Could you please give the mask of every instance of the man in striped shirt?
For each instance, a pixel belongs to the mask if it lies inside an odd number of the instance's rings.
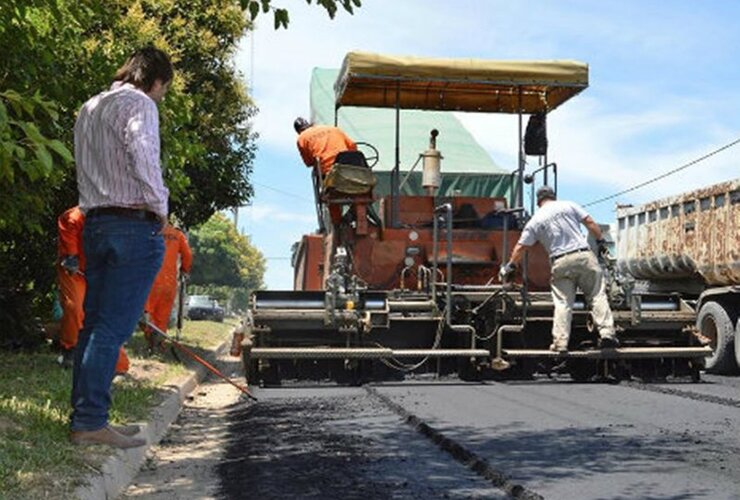
[[[87,260],[86,269],[87,291],[84,303],[84,324],[79,336],[74,365],[72,394],[71,441],[77,444],[101,443],[121,448],[144,446],[145,440],[132,437],[140,430],[135,427],[115,427],[108,424],[108,414],[111,402],[110,390],[119,349],[130,337],[142,312],[153,281],[161,265],[164,248],[161,232],[168,213],[168,191],[163,182],[160,161],[159,118],[157,104],[164,96],[173,77],[173,69],[168,56],[158,49],[147,47],[135,52],[117,72],[111,88],[93,97],[82,106],[75,125],[75,154],[80,207],[87,217],[83,232],[83,245]]]

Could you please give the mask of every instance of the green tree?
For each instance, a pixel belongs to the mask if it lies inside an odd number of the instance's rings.
[[[0,309],[17,309],[16,294],[35,298],[36,311],[48,310],[49,294],[54,277],[56,215],[77,201],[76,183],[71,155],[73,126],[76,112],[86,99],[106,88],[115,70],[135,48],[151,43],[171,53],[176,70],[175,82],[160,109],[165,180],[171,192],[171,203],[187,226],[205,222],[215,211],[247,202],[252,194],[248,180],[255,147],[255,136],[248,126],[255,109],[232,63],[232,56],[249,23],[238,1],[156,0],[6,0],[0,4],[0,45],[3,49],[0,74]],[[36,314],[25,310],[26,317]]]
[[[252,245],[247,236],[239,234],[233,223],[222,214],[216,213],[207,222],[191,232],[189,238],[190,244],[193,251],[194,261],[191,277],[191,283],[200,294],[205,290],[212,295],[223,297],[227,292],[214,290],[213,287],[227,287],[230,301],[236,299],[235,307],[244,309],[249,292],[262,288],[265,269],[265,260],[262,254]]]
[[[1,0],[0,5],[0,243],[0,315],[17,317],[16,325],[30,324],[25,319],[50,311],[51,290],[54,279],[56,216],[77,202],[76,182],[72,157],[72,133],[76,112],[85,100],[108,87],[114,71],[134,49],[150,43],[170,53],[176,70],[175,81],[160,108],[164,179],[171,192],[171,207],[188,228],[206,222],[217,211],[248,202],[253,193],[249,180],[257,140],[249,124],[256,110],[233,64],[233,54],[255,17],[272,12],[276,29],[288,26],[288,12],[271,0]],[[333,18],[340,7],[351,14],[360,0],[307,0],[324,9]]]

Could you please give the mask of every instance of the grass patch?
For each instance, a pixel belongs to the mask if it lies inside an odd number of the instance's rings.
[[[97,468],[113,450],[104,446],[80,447],[71,445],[68,440],[68,421],[70,410],[71,371],[61,369],[56,361],[57,354],[45,350],[33,354],[0,352],[0,430],[0,498],[14,499],[53,498],[69,498],[86,473]],[[147,345],[142,333],[137,332],[127,347],[131,363],[130,375],[114,380],[113,403],[110,416],[113,423],[143,421],[165,394],[164,384],[188,373],[188,368],[177,362],[168,352],[147,358]],[[224,323],[186,321],[181,338],[182,343],[202,354],[204,350],[211,350],[227,340],[234,322]]]

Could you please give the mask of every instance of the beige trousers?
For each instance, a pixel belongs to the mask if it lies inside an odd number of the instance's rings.
[[[594,254],[589,251],[570,254],[559,258],[553,263],[551,273],[551,284],[554,307],[554,313],[552,334],[554,346],[567,348],[571,327],[573,306],[577,288],[583,292],[587,305],[590,305],[592,316],[601,338],[614,336],[614,323],[612,314],[605,291],[605,282],[602,270]]]

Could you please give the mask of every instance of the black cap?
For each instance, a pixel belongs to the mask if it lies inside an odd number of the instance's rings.
[[[306,129],[306,128],[310,127],[310,123],[304,118],[303,117],[299,117],[295,119],[294,124],[294,128],[297,133],[299,133]]]
[[[552,187],[544,185],[538,189],[536,193],[537,203],[541,202],[545,199],[555,200],[556,196],[554,191]]]

